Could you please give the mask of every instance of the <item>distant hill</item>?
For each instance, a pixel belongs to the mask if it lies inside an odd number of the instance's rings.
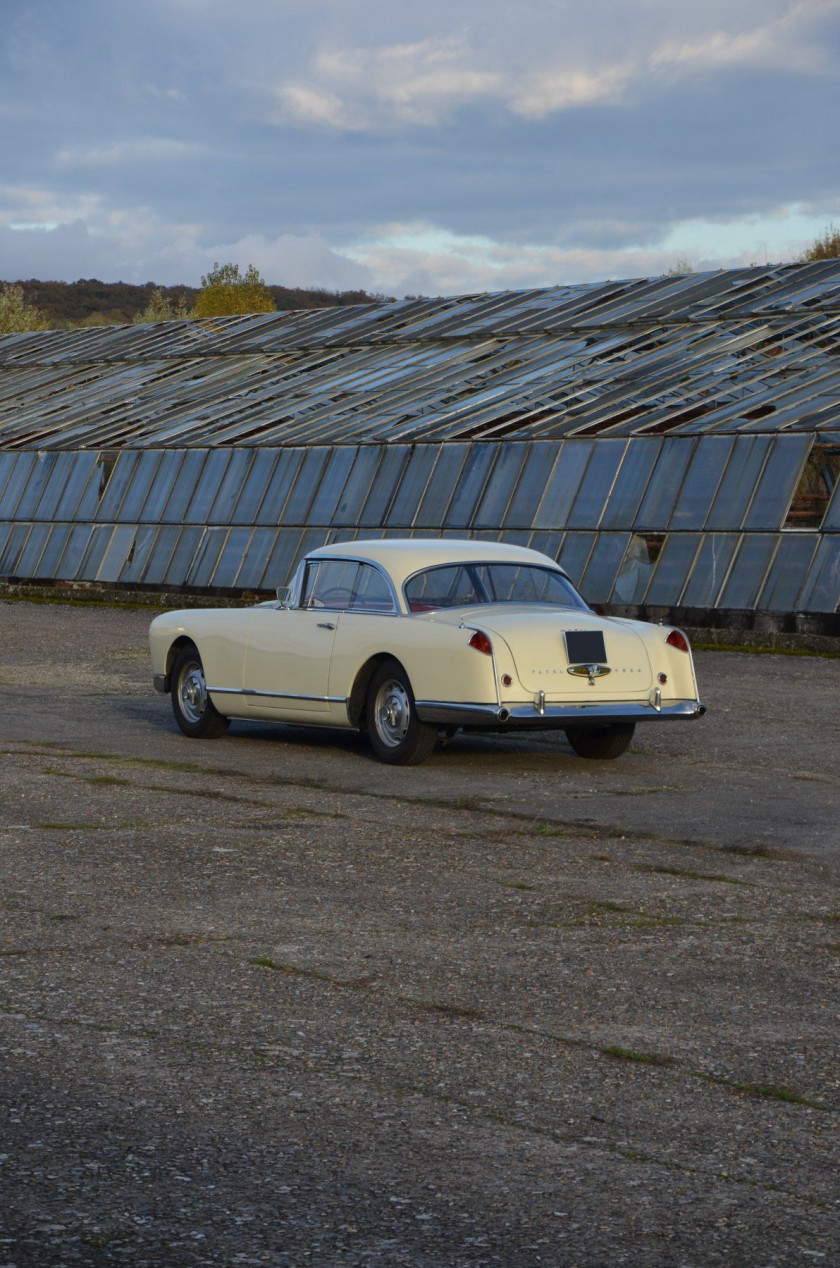
[[[152,282],[137,286],[121,282],[107,283],[94,279],[84,279],[71,283],[33,280],[18,281],[28,302],[37,306],[53,328],[131,323],[136,315],[144,311],[157,284]],[[367,303],[387,302],[389,297],[369,294],[362,290],[334,292],[319,288],[305,289],[268,285],[269,289],[278,310],[311,309]],[[186,286],[159,287],[165,296],[177,301],[182,295],[188,307],[192,306],[199,292],[198,288]]]

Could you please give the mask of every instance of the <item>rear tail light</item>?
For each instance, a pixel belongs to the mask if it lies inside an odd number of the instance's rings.
[[[683,652],[689,652],[689,644],[685,635],[679,629],[673,629],[668,635],[665,641],[669,645]]]
[[[469,641],[469,646],[482,653],[488,655],[492,655],[492,646],[488,637],[483,631],[477,630],[473,634]]]

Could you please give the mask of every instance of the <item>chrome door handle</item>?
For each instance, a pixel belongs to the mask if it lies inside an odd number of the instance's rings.
[[[336,627],[334,623],[328,622],[318,622],[317,624],[318,628],[321,628],[329,630],[334,630]]]

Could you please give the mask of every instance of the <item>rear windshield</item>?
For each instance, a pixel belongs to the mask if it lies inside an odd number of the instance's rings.
[[[526,564],[481,563],[449,565],[430,568],[413,576],[405,583],[404,592],[409,610],[415,612],[488,603],[541,604],[587,610],[587,605],[564,575],[552,569]]]

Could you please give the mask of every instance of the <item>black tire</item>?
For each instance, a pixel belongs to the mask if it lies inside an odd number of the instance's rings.
[[[571,728],[566,731],[567,738],[574,751],[583,758],[598,760],[614,759],[622,755],[630,745],[635,731],[635,723],[619,723],[598,728]]]
[[[402,765],[416,765],[426,760],[434,748],[437,738],[436,729],[421,722],[417,716],[413,693],[406,673],[396,661],[386,661],[375,671],[368,688],[365,711],[367,729],[374,754],[383,763]]]
[[[221,736],[229,727],[229,720],[218,712],[208,697],[201,659],[196,648],[191,645],[183,648],[176,658],[170,675],[172,708],[176,722],[184,734],[192,738],[215,738]]]

